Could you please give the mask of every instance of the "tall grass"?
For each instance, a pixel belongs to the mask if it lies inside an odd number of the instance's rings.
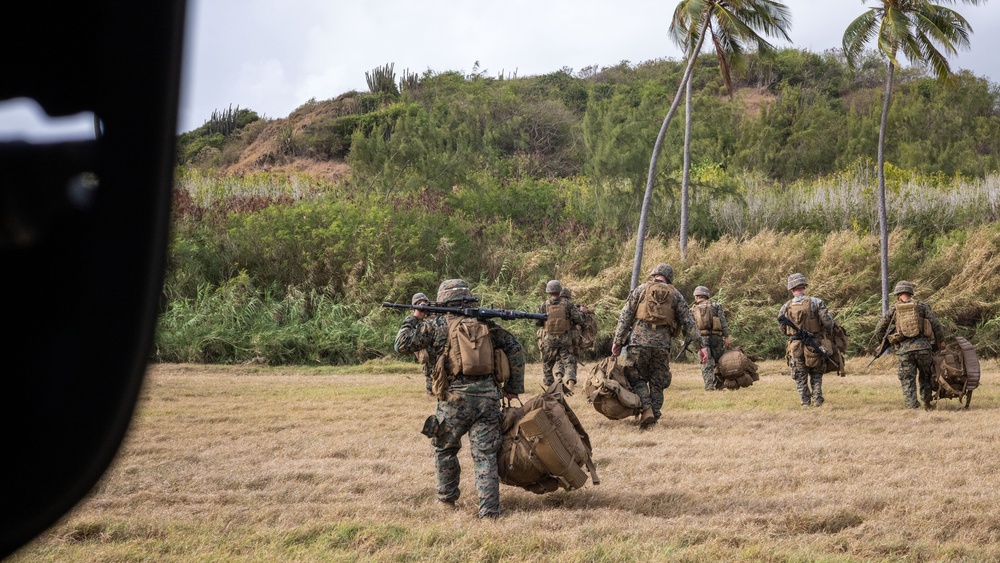
[[[381,301],[407,302],[417,290],[432,296],[442,279],[459,277],[468,280],[484,305],[535,311],[547,279],[559,279],[574,291],[574,301],[596,309],[600,325],[598,354],[603,353],[628,289],[633,239],[610,225],[628,205],[628,196],[603,200],[614,186],[589,184],[584,180],[498,182],[484,175],[477,187],[457,187],[448,195],[429,191],[396,194],[356,193],[348,186],[264,174],[215,180],[199,173],[182,174],[175,201],[174,236],[154,359],[162,361],[334,364],[359,362],[391,353],[391,340],[401,316],[380,309]],[[870,336],[879,318],[878,242],[871,228],[870,190],[862,171],[785,188],[746,177],[739,194],[712,205],[715,237],[693,236],[683,262],[673,235],[662,230],[646,242],[646,268],[660,261],[675,265],[677,285],[688,298],[696,285],[706,285],[726,308],[737,343],[764,357],[782,358],[785,341],[775,328],[776,309],[789,297],[783,281],[794,271],[808,275],[811,293],[824,299],[851,336],[850,354],[862,354],[874,344]],[[950,332],[972,338],[985,354],[995,354],[1000,325],[998,229],[994,220],[1000,195],[1000,176],[977,181],[914,178],[896,171],[890,178],[890,206],[897,208],[890,240],[890,277],[916,282],[919,299],[930,301]],[[533,323],[508,323],[534,359]]]

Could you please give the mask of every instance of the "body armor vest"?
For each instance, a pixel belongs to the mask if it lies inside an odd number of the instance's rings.
[[[570,330],[570,322],[569,322],[567,305],[565,301],[560,300],[556,302],[548,302],[546,305],[546,310],[548,317],[545,323],[545,330],[548,335],[555,336],[561,336]]]
[[[797,326],[801,329],[816,334],[820,334],[823,330],[821,322],[817,314],[812,311],[811,302],[811,297],[806,296],[803,300],[798,303],[788,302],[786,312],[786,316]],[[787,335],[795,335],[794,331],[789,327],[785,326],[784,328]]]
[[[715,309],[711,301],[707,300],[695,305],[693,310],[693,314],[695,321],[702,336],[717,335],[722,335],[721,319],[715,313]]]

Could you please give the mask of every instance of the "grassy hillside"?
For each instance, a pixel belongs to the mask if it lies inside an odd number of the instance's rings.
[[[576,301],[597,307],[604,347],[627,289],[637,220],[651,144],[681,69],[673,60],[518,78],[428,72],[366,93],[350,92],[325,101],[310,101],[284,119],[260,119],[251,110],[234,110],[181,137],[169,267],[154,359],[159,361],[351,364],[387,355],[401,315],[381,309],[381,301],[406,301],[417,290],[432,295],[443,278],[464,277],[487,306],[536,309],[545,280],[558,278],[575,291]],[[785,50],[773,61],[753,61],[733,100],[724,95],[713,60],[701,61],[696,90],[690,232],[693,239],[685,261],[678,257],[680,129],[668,139],[654,196],[645,268],[663,260],[676,266],[678,287],[688,296],[696,285],[708,285],[727,308],[737,343],[770,359],[784,356],[774,317],[787,296],[783,281],[792,271],[806,274],[852,335],[851,354],[864,353],[880,311],[873,162],[881,67],[872,62],[853,75],[836,55]],[[913,70],[903,73],[892,116],[888,174],[891,278],[915,281],[919,298],[931,302],[951,333],[969,336],[986,355],[995,355],[1000,313],[996,286],[1000,168],[1000,91],[986,80],[962,73],[952,85],[931,81]],[[522,342],[533,342],[531,323],[509,323]]]

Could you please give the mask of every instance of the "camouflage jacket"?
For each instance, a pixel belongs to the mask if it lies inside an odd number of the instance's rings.
[[[584,318],[578,307],[570,300],[564,297],[557,297],[544,301],[538,309],[538,313],[547,313],[547,309],[548,305],[563,302],[567,305],[567,314],[569,321],[569,330],[561,336],[553,336],[548,334],[543,331],[542,340],[546,345],[572,346],[572,331],[575,326],[581,326],[585,323]],[[540,327],[545,327],[546,321],[537,320],[536,325]]]
[[[612,343],[622,346],[626,344],[641,346],[659,347],[669,351],[671,346],[671,329],[667,327],[653,328],[636,320],[637,309],[650,283],[638,285],[629,295],[621,311],[612,339]],[[689,308],[682,294],[675,287],[673,298],[673,309],[675,322],[680,324],[682,335],[692,338],[692,342],[701,342],[701,337]],[[631,337],[627,336],[631,330]]]
[[[726,338],[730,336],[728,324],[723,308],[720,304],[712,300],[708,300],[713,310],[713,315],[719,318],[722,332],[721,337]],[[702,347],[709,347],[709,343],[710,335],[708,335],[699,337],[701,338]],[[692,310],[699,305],[696,303],[691,306]]]
[[[937,342],[942,342],[944,338],[944,332],[943,327],[928,304],[914,300],[915,308],[919,310],[919,314],[930,321],[934,337],[933,342],[922,334],[914,337],[904,338],[893,347],[896,354],[903,355],[911,351],[932,349]],[[887,332],[895,326],[896,316],[896,306],[892,305],[880,321],[875,330],[877,340],[881,342]]]
[[[433,367],[437,359],[437,355],[432,347],[416,348],[411,349],[402,342],[410,332],[419,332],[423,326],[428,325],[435,317],[427,317],[422,320],[411,315],[404,320],[395,338],[393,348],[398,353],[407,353],[412,352],[420,358],[419,352],[422,350],[427,353],[426,364],[421,360],[422,369],[424,369],[425,375],[429,375],[430,371]],[[405,350],[401,350],[401,345],[405,347]]]
[[[805,294],[794,296],[794,297],[783,305],[779,312],[778,317],[785,316],[790,304],[796,304],[800,303],[806,299],[810,299],[810,311],[817,316],[824,331],[829,334],[833,332],[834,320],[832,316],[829,312],[826,303],[821,299],[816,297],[812,297]],[[784,331],[785,326],[779,324]]]
[[[428,348],[434,358],[438,358],[444,349],[448,338],[448,321],[454,315],[446,314],[415,325],[404,323],[397,334],[394,347],[398,353],[413,353],[418,350]],[[521,344],[513,335],[491,320],[484,320],[489,327],[494,348],[503,350],[507,355],[510,366],[510,375],[503,388],[506,393],[524,394],[524,378],[525,358]],[[463,377],[457,377],[448,389],[454,393],[470,395],[490,395],[497,389],[492,378],[468,380]]]

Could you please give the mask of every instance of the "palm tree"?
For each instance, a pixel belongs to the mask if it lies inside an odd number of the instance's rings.
[[[708,30],[711,35],[720,67],[720,71],[730,97],[734,97],[734,89],[732,79],[734,72],[742,72],[745,68],[744,54],[747,48],[746,43],[755,43],[759,56],[771,56],[775,48],[760,36],[754,28],[755,20],[751,19],[746,22],[747,26],[738,26],[726,25],[728,18],[724,18],[725,13],[720,11],[714,18],[720,23],[713,24],[713,19],[709,20]],[[680,242],[680,256],[682,260],[686,257],[686,252],[688,229],[688,198],[690,174],[690,147],[692,120],[692,80],[688,79],[684,98],[686,104],[681,201]],[[693,29],[690,18],[692,15],[683,2],[676,8],[670,27],[670,33],[676,44],[685,48],[686,53],[691,56],[690,48],[698,33],[698,29]],[[773,25],[764,30],[768,35],[779,34],[790,41],[787,32],[790,22],[787,8],[778,3],[774,3],[773,17],[767,19]],[[721,32],[716,33],[717,26]]]
[[[878,51],[886,58],[887,72],[877,151],[878,205],[879,229],[880,233],[882,309],[884,315],[888,310],[888,238],[884,167],[885,140],[895,69],[900,66],[898,56],[900,51],[909,62],[928,67],[938,79],[947,79],[951,73],[946,56],[956,54],[958,48],[968,48],[972,27],[959,13],[942,5],[960,2],[971,5],[985,4],[987,0],[941,0],[936,4],[926,0],[876,0],[874,5],[849,25],[843,36],[843,47],[848,63],[855,66],[867,43],[875,39]]]
[[[775,0],[681,0],[675,11],[674,21],[697,22],[697,27],[691,26],[690,38],[684,44],[694,46],[688,53],[687,65],[677,92],[660,129],[653,148],[637,233],[635,255],[631,283],[632,288],[637,287],[647,226],[648,212],[656,170],[656,165],[666,132],[689,81],[696,61],[706,36],[710,33],[716,43],[717,51],[726,51],[718,47],[734,41],[738,42],[742,51],[742,41],[756,41],[759,49],[762,40],[755,30],[760,30],[769,35],[779,33],[784,34],[784,26],[790,17],[787,7]]]

